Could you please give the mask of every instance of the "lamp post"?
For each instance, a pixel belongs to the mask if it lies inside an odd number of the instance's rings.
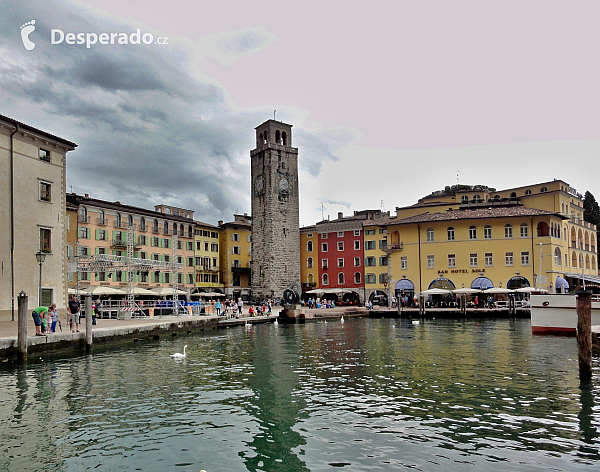
[[[35,254],[37,262],[39,263],[39,281],[38,306],[42,306],[42,266],[45,260],[46,254],[40,250]]]

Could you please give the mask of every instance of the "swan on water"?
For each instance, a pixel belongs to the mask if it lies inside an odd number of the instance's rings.
[[[276,318],[273,324],[278,325],[278,319]]]
[[[183,351],[183,353],[175,353],[171,355],[171,357],[176,358],[185,358],[186,356],[186,351],[187,345],[185,345]]]
[[[414,320],[413,319],[412,324],[416,325],[420,324],[419,320]]]
[[[344,323],[344,319],[343,314],[340,320],[341,323]]]

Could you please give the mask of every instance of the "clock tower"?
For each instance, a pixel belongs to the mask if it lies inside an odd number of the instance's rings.
[[[250,152],[251,159],[252,197],[252,268],[251,277],[252,297],[257,300],[277,297],[281,298],[284,290],[289,289],[293,282],[300,282],[299,198],[298,191],[298,149],[292,146],[292,125],[272,120],[268,120],[256,128],[256,148]]]

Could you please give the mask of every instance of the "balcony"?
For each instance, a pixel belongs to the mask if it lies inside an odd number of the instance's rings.
[[[127,242],[126,240],[118,239],[113,239],[112,242],[111,247],[120,248],[127,248]]]
[[[154,234],[159,234],[160,232],[159,228],[157,227],[153,227],[152,232]]]
[[[386,244],[388,243],[381,244],[380,249],[388,255],[395,251],[398,251],[403,249],[403,243],[401,242],[396,242],[398,243],[394,243]]]
[[[114,223],[114,227],[119,228],[124,228],[125,226],[121,220],[116,220],[115,218]]]
[[[146,232],[147,230],[147,226],[145,225],[140,224],[139,229],[140,232]]]
[[[78,217],[78,222],[82,223],[86,223],[89,224],[91,220],[92,219],[88,216],[82,215],[80,214]]]
[[[97,224],[100,226],[106,226],[107,224],[107,219],[103,217],[98,217],[97,220]]]
[[[240,267],[233,266],[231,269],[232,273],[241,274],[250,274],[251,272],[251,268],[247,267]]]

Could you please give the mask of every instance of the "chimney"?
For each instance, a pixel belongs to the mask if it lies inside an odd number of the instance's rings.
[[[218,220],[218,226],[224,225],[223,224],[223,220]]]
[[[342,219],[343,217],[343,212],[338,212],[338,219]]]
[[[85,198],[89,198],[90,197],[88,193],[85,193],[84,196]]]
[[[244,212],[244,217],[247,217],[248,216],[247,212]]]

